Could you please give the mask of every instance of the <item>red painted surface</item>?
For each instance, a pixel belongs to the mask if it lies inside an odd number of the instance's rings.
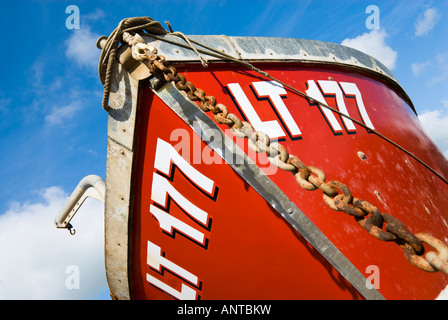
[[[172,295],[147,279],[147,275],[181,293],[182,285],[197,299],[363,299],[360,295],[236,173],[225,163],[208,163],[204,159],[218,159],[196,134],[145,86],[141,87],[139,113],[138,149],[134,172],[134,196],[131,233],[131,288],[134,299],[173,299]],[[326,173],[327,181],[338,180],[349,186],[354,196],[371,202],[383,213],[389,213],[402,221],[414,233],[427,232],[444,241],[448,238],[448,185],[403,152],[360,126],[347,130],[340,117],[335,115],[343,130],[335,133],[320,108],[288,90],[282,100],[300,130],[300,135],[287,134],[278,141],[306,164],[318,167]],[[393,242],[383,242],[370,235],[345,213],[333,211],[322,201],[322,191],[306,191],[299,187],[291,173],[280,170],[271,175],[273,167],[265,164],[267,159],[252,155],[264,171],[366,277],[370,276],[369,266],[377,267],[380,293],[387,299],[433,299],[448,285],[448,277],[440,272],[427,273],[410,264],[406,259],[401,248]],[[261,69],[302,91],[309,89],[306,82],[321,80],[355,84],[361,93],[366,110],[375,129],[413,153],[443,175],[448,178],[447,161],[422,130],[413,111],[399,95],[386,84],[362,74],[320,67],[306,68],[292,65],[263,65]],[[207,69],[196,67],[179,70],[189,80],[242,118],[247,116],[227,86],[232,83],[238,84],[262,121],[276,120],[286,134],[288,128],[271,98],[257,97],[254,82],[266,81],[255,73],[233,67],[216,67],[212,65]],[[211,195],[198,187],[178,168],[172,167],[169,176],[153,168],[158,138],[168,142],[194,168],[214,183]],[[154,174],[159,181],[166,181],[189,202],[207,213],[207,223],[197,222],[176,200],[162,203],[152,200]],[[199,243],[181,232],[167,232],[162,230],[160,222],[150,210],[151,205],[203,234],[205,240]],[[162,266],[158,271],[148,265],[147,255],[148,241],[161,248],[163,259],[181,268],[181,274]],[[350,116],[362,121],[356,99],[352,96],[342,95]],[[185,270],[198,279],[195,284],[181,275]],[[329,106],[336,106],[336,96],[324,95]],[[189,141],[179,137],[188,131]],[[357,155],[360,150],[367,156],[364,160]]]

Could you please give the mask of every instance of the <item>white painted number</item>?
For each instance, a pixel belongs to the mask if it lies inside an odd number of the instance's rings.
[[[340,84],[345,94],[349,96],[351,95],[355,96],[358,109],[364,122],[369,128],[374,129],[374,127],[368,115],[362,98],[361,93],[355,83],[340,82]]]
[[[147,264],[152,268],[161,273],[162,268],[166,268],[178,276],[184,279],[197,286],[199,282],[198,277],[179,266],[162,256],[160,247],[149,241],[148,240],[147,247]],[[178,291],[159,280],[151,275],[147,274],[146,277],[148,282],[158,287],[172,296],[180,300],[196,300],[196,291],[188,286],[182,283],[181,286],[181,291]]]
[[[348,115],[348,113],[343,96],[343,93],[340,87],[337,82],[326,80],[328,81],[319,80],[318,82],[323,92],[328,95],[335,95],[336,99],[336,104],[340,112],[346,115]],[[356,129],[352,121],[346,117],[342,117],[342,119],[344,123],[346,129],[350,132],[356,131]]]
[[[321,91],[314,80],[307,80],[308,88],[305,93],[320,102],[327,105],[323,94],[330,95],[335,95],[336,99],[336,108],[342,113],[349,116],[343,97],[343,93],[347,96],[354,96],[356,100],[356,104],[363,121],[366,126],[372,129],[375,129],[369,117],[360,92],[355,83],[342,82],[338,83],[334,81],[319,80],[318,83],[321,89]],[[323,113],[331,127],[334,133],[342,132],[342,128],[332,111],[324,107],[319,104],[319,107]],[[351,120],[345,117],[342,117],[345,127],[348,132],[356,132],[356,128]]]
[[[194,183],[208,193],[212,194],[214,185],[213,181],[204,175],[192,166],[181,156],[179,154],[171,144],[159,138],[157,142],[155,160],[154,167],[165,174],[170,176],[172,164],[174,164]]]
[[[319,106],[325,117],[327,121],[328,122],[335,133],[342,132],[342,128],[339,123],[336,119],[332,111],[319,105]],[[308,83],[308,89],[305,93],[318,101],[323,103],[326,104],[326,102],[321,92],[314,81],[310,80],[306,83]]]
[[[345,97],[354,97],[356,101],[356,106],[365,125],[369,128],[374,129],[364,104],[361,93],[355,83],[343,82],[339,82],[327,80],[309,80],[307,81],[308,89],[304,92],[317,101],[322,102],[318,106],[330,127],[335,134],[342,134],[343,128],[333,112],[329,109],[322,106],[321,104],[329,105],[323,96],[334,96],[336,101],[336,109],[340,111],[343,115],[350,117],[345,101]],[[292,116],[283,99],[288,93],[280,83],[273,81],[260,81],[251,83],[257,98],[268,97],[271,103],[279,117],[279,119],[292,138],[296,138],[303,135],[296,121]],[[241,87],[238,83],[231,83],[227,86],[240,109],[247,119],[253,126],[255,130],[265,132],[272,139],[284,138],[286,134],[278,120],[269,120],[263,121],[257,112],[256,108],[251,103]],[[347,133],[356,133],[356,127],[352,120],[341,115],[342,122]]]
[[[213,195],[215,187],[214,181],[205,176],[185,160],[174,148],[171,144],[161,139],[158,139],[155,154],[154,167],[158,172],[154,172],[151,191],[151,200],[155,203],[150,205],[149,211],[157,220],[161,229],[172,236],[175,229],[191,240],[204,246],[206,242],[205,233],[175,217],[169,213],[168,196],[189,216],[201,226],[206,228],[209,223],[209,214],[200,208],[192,202],[174,187],[166,177],[158,173],[159,172],[171,177],[174,164],[188,178],[190,182],[209,195]],[[179,277],[198,287],[199,281],[195,275],[178,265],[165,258],[160,247],[148,240],[147,245],[147,265],[160,273],[163,267]],[[159,288],[177,299],[186,300],[197,299],[197,291],[182,282],[181,286],[181,290],[178,291],[155,277],[147,273],[146,278],[149,283]]]

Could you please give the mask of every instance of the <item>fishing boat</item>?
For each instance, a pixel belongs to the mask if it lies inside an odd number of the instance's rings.
[[[412,101],[388,68],[371,56],[342,45],[307,39],[190,35],[165,30],[157,21],[144,17],[124,19],[110,36],[99,38],[98,45],[102,50],[99,72],[105,91],[103,106],[108,115],[108,144],[106,180],[94,175],[83,178],[55,220],[56,227],[73,230],[69,221],[87,196],[105,200],[105,267],[111,295],[114,299],[182,300],[419,299],[442,299],[448,296],[448,162],[421,127]]]

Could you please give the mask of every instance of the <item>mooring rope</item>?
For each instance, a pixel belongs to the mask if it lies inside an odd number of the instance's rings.
[[[145,31],[149,34],[164,35],[168,33],[168,31],[164,29],[160,23],[149,17],[135,17],[133,18],[123,19],[110,35],[107,40],[105,45],[102,50],[99,63],[98,71],[100,80],[104,87],[104,91],[102,103],[103,109],[107,111],[109,110],[109,101],[113,64],[116,58],[119,43],[123,41],[123,33],[128,32],[126,33],[134,34],[139,31]]]

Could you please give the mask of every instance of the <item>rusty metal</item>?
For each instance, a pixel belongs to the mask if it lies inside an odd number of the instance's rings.
[[[419,255],[423,254],[424,250],[423,246],[420,240],[411,232],[407,229],[403,222],[389,214],[383,214],[383,220],[387,223],[386,227],[386,231],[387,231],[397,236],[397,240],[398,244],[407,244],[411,246],[415,251]]]
[[[324,172],[318,168],[313,166],[306,166],[305,168],[301,169],[299,169],[299,172],[295,175],[297,183],[304,189],[310,191],[315,190],[319,187],[316,185],[321,185],[325,181],[326,177]]]
[[[397,238],[394,234],[387,232],[383,231],[382,228],[384,221],[383,216],[377,207],[366,201],[360,199],[354,198],[352,205],[366,212],[366,216],[362,217],[355,217],[355,218],[359,225],[363,227],[370,234],[376,238],[383,241],[391,241]],[[367,215],[371,215],[369,217],[365,218]]]
[[[349,188],[345,185],[339,181],[335,180],[328,182],[328,186],[333,188],[343,193],[339,194],[333,197],[323,194],[323,198],[325,202],[328,206],[334,210],[338,211],[342,211],[352,216],[361,218],[365,215],[364,211],[358,208],[350,206],[353,202],[353,197]]]
[[[428,252],[425,257],[417,254],[413,248],[407,245],[405,249],[405,254],[408,260],[414,265],[428,272],[435,272],[439,270],[447,274],[448,274],[448,247],[440,240],[427,233],[418,233],[414,235],[422,242],[427,244],[437,250]]]
[[[439,270],[435,268],[423,257],[418,255],[417,255],[413,248],[409,245],[407,243],[404,247],[404,253],[408,261],[413,265],[424,271],[429,272],[436,272]]]
[[[273,142],[270,146],[268,157],[269,161],[274,165],[285,171],[291,171],[295,168],[291,165],[286,163],[287,160],[289,155],[285,147],[277,142]]]

